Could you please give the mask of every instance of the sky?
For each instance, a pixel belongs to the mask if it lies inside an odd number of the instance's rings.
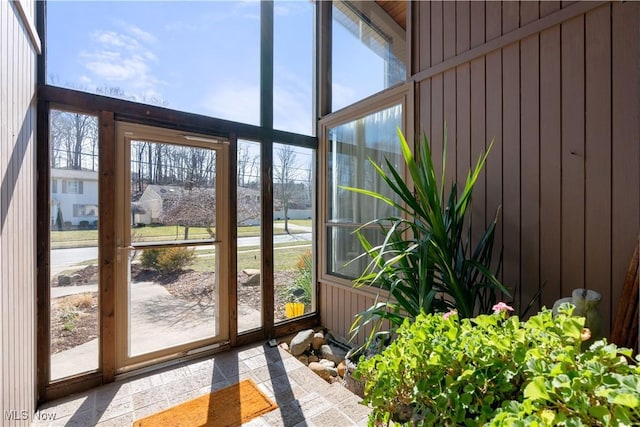
[[[153,103],[160,101],[169,108],[247,123],[259,125],[260,39],[260,3],[253,1],[136,1],[88,2],[47,1],[47,76],[49,83],[95,92],[97,88],[117,88],[138,101]],[[312,135],[313,35],[313,2],[302,1],[276,1],[274,10],[274,128]],[[382,89],[383,61],[343,28],[336,26],[334,37],[333,108],[340,108]]]

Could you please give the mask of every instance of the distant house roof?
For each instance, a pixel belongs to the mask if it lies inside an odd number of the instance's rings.
[[[159,197],[164,200],[168,199],[172,199],[179,196],[184,190],[184,188],[180,186],[164,185],[152,185],[147,186],[144,192],[155,193]]]
[[[50,174],[50,178],[68,179],[88,181],[98,181],[98,172],[85,170],[65,169],[52,168]]]

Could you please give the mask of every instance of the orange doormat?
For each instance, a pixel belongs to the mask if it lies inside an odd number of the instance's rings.
[[[277,405],[268,398],[256,385],[252,380],[248,379],[235,384],[194,399],[134,422],[134,427],[161,426],[192,427],[215,426],[239,426],[254,418],[276,409]]]

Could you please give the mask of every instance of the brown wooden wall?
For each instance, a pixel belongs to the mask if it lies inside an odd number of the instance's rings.
[[[495,143],[473,198],[473,225],[479,229],[500,210],[496,244],[504,248],[503,282],[514,289],[515,303],[525,305],[544,283],[541,304],[549,306],[559,297],[570,296],[572,289],[585,287],[602,292],[601,312],[608,332],[617,306],[627,267],[640,233],[640,37],[640,4],[633,2],[598,3],[580,2],[415,2],[412,6],[412,49],[414,56],[410,62],[416,87],[416,134],[426,133],[431,139],[437,166],[443,144],[444,122],[447,128],[447,179],[463,181],[472,163],[493,139]],[[369,299],[336,285],[322,284],[320,304],[323,325],[342,332],[352,317]]]
[[[0,5],[0,225],[0,411],[2,415],[2,425],[29,425],[29,419],[35,410],[36,394],[36,347],[35,228],[35,184],[36,70],[36,53],[28,35],[25,22],[21,19],[16,4],[3,1]],[[35,23],[35,14],[33,1],[21,1],[25,14]]]
[[[416,81],[418,85],[417,114],[418,130],[431,136],[437,159],[442,150],[443,122],[448,127],[447,177],[462,180],[472,163],[493,139],[494,145],[474,199],[473,224],[481,229],[501,205],[497,243],[504,247],[503,283],[515,289],[516,303],[525,305],[544,283],[542,303],[549,306],[561,296],[569,296],[574,288],[586,287],[603,293],[601,308],[607,332],[622,289],[625,273],[640,231],[640,192],[639,29],[640,7],[637,3],[481,2],[416,2],[418,52]]]

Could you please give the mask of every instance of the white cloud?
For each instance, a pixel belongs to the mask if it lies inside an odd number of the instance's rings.
[[[274,128],[305,134],[310,134],[312,131],[312,102],[311,79],[305,80],[298,75],[290,71],[286,64],[276,64],[274,74],[277,76],[274,88]]]
[[[290,11],[289,7],[279,3],[275,3],[274,6],[274,14],[278,16],[285,16],[289,15]]]
[[[87,56],[86,68],[92,72],[93,74],[110,82],[120,82],[132,80],[139,76],[141,77],[149,73],[149,68],[143,57],[137,55],[126,57],[119,52],[109,51],[101,51]]]
[[[156,37],[152,34],[145,31],[134,25],[129,25],[127,28],[130,34],[132,34],[134,37],[143,42],[151,44],[156,42]]]
[[[214,117],[246,123],[255,124],[259,124],[260,117],[259,112],[260,94],[258,85],[252,85],[237,81],[222,81],[209,92],[201,104],[204,111]]]
[[[155,37],[136,26],[121,21],[116,24],[122,30],[99,30],[91,33],[89,48],[81,53],[80,57],[88,73],[82,78],[87,84],[92,83],[97,87],[114,86],[122,89],[127,96],[138,99],[151,97],[162,98],[157,88],[165,83],[153,75],[153,64],[157,61],[157,57],[149,45],[155,43]]]
[[[298,92],[291,91],[283,87],[274,87],[274,128],[304,134],[308,134],[312,133],[312,108],[311,101],[307,102]]]
[[[274,87],[274,128],[304,134],[312,134],[312,106],[311,91],[308,83],[285,68],[277,67],[276,72],[278,77]],[[260,120],[260,90],[258,84],[252,84],[239,80],[227,80],[215,83],[200,104],[203,113],[219,118],[258,125]]]

